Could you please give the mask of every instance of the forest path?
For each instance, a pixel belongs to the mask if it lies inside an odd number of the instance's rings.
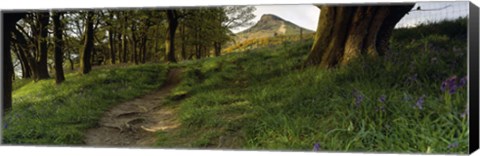
[[[176,117],[176,107],[165,106],[164,103],[171,90],[179,84],[181,69],[170,69],[168,73],[167,79],[162,87],[158,90],[130,101],[125,102],[113,107],[105,112],[99,122],[99,126],[87,130],[84,142],[88,146],[93,146],[97,147],[102,146],[110,146],[147,147],[151,147],[155,144],[156,140],[155,132],[160,131],[165,131],[167,132],[176,129],[180,124]]]

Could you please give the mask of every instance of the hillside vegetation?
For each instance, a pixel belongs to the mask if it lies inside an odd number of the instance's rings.
[[[171,68],[181,68],[183,72],[180,83],[169,97],[166,105],[177,108],[176,114],[182,125],[172,132],[158,132],[156,146],[164,148],[190,148],[311,151],[315,144],[319,145],[321,151],[443,153],[466,153],[468,149],[467,90],[467,51],[465,18],[454,21],[444,21],[438,25],[451,25],[437,29],[437,25],[427,25],[416,28],[394,30],[390,52],[384,56],[376,58],[360,58],[341,68],[329,70],[312,67],[301,68],[313,42],[310,37],[300,40],[288,40],[267,46],[261,46],[236,53],[232,53],[217,57],[183,61],[167,65],[159,64],[149,64],[115,68],[96,69],[87,75],[81,76],[76,73],[66,74],[66,81],[61,86],[55,85],[52,79],[37,82],[15,81],[13,96],[13,111],[7,114],[2,130],[4,144],[38,144],[75,145],[82,144],[85,130],[95,126],[104,111],[124,101],[132,99],[158,88],[164,83],[167,71]],[[431,30],[416,38],[409,38],[407,34],[414,34],[422,29]]]
[[[385,56],[374,60],[365,58],[358,59],[348,66],[334,70],[322,70],[312,67],[301,70],[300,67],[313,41],[292,42],[273,47],[260,48],[241,53],[236,53],[220,57],[197,61],[185,62],[178,65],[186,69],[183,82],[176,90],[177,94],[188,95],[177,105],[180,109],[179,113],[183,126],[175,134],[167,133],[159,133],[158,147],[193,148],[214,148],[266,150],[311,150],[317,142],[324,151],[402,152],[441,153],[465,153],[468,148],[468,128],[466,114],[467,93],[466,86],[466,41],[452,36],[462,35],[463,32],[448,35],[440,33],[452,31],[452,29],[435,29],[414,42],[400,37],[405,30],[395,31],[391,51]],[[455,25],[455,30],[466,29],[463,24],[465,19],[454,21],[445,21],[439,25]],[[420,27],[407,30],[416,31],[425,27]]]

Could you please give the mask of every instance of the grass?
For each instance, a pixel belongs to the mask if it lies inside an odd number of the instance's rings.
[[[185,68],[182,82],[175,92],[187,94],[187,98],[179,101],[179,116],[183,126],[175,133],[159,133],[157,145],[161,147],[190,148],[209,148],[263,150],[279,150],[310,151],[315,143],[320,143],[322,151],[436,153],[466,153],[468,149],[468,133],[467,118],[462,117],[467,105],[467,87],[461,86],[452,94],[441,90],[442,82],[455,75],[460,79],[466,75],[466,42],[457,42],[457,38],[445,35],[433,34],[420,38],[420,42],[413,42],[394,37],[398,42],[392,44],[392,51],[385,56],[376,59],[360,58],[343,68],[332,70],[323,70],[312,67],[301,70],[298,69],[307,55],[312,41],[288,43],[282,46],[255,49],[248,52],[231,54],[220,57],[182,63],[178,65]]]
[[[163,65],[148,64],[121,68],[105,68],[94,70],[89,74],[82,76],[77,73],[70,73],[66,75],[66,81],[61,85],[55,85],[55,80],[51,79],[35,82],[27,80],[15,81],[13,95],[13,111],[8,113],[2,123],[3,143],[8,144],[13,144],[76,145],[83,144],[83,134],[86,129],[95,126],[104,111],[115,104],[140,96],[150,91],[159,87],[166,79],[166,67]]]
[[[7,114],[3,131],[3,142],[10,144],[59,144],[63,145],[82,144],[84,130],[95,125],[104,111],[119,102],[134,98],[160,86],[164,82],[167,68],[183,67],[182,80],[169,99],[169,106],[178,108],[178,116],[183,126],[173,132],[159,132],[157,146],[176,148],[212,148],[258,150],[281,150],[310,151],[317,142],[323,151],[437,153],[467,153],[469,134],[467,120],[464,113],[467,105],[467,88],[459,82],[467,73],[467,55],[466,42],[459,37],[463,34],[453,32],[465,28],[461,20],[445,24],[444,30],[435,28],[437,32],[451,31],[454,35],[447,33],[425,33],[417,38],[407,38],[403,33],[417,32],[421,29],[428,29],[428,25],[416,28],[396,30],[392,37],[391,51],[384,56],[375,59],[369,58],[359,58],[342,68],[327,70],[312,67],[299,69],[305,59],[312,44],[312,40],[287,42],[274,46],[263,47],[217,57],[198,60],[186,61],[168,67],[161,65],[145,65],[121,68],[106,68],[98,69],[87,75],[68,74],[66,82],[59,86],[54,85],[54,80],[48,80],[35,83],[27,80],[14,82],[13,111]],[[456,89],[450,94],[451,87]]]

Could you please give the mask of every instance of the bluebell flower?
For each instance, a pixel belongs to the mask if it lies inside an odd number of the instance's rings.
[[[455,93],[457,89],[457,85],[456,84],[452,84],[449,88],[449,94],[454,94]]]
[[[383,95],[379,97],[379,101],[382,103],[384,103],[386,99],[386,97],[387,96]]]
[[[443,82],[442,83],[440,88],[442,92],[444,92],[446,88],[447,84],[445,81]]]
[[[315,143],[313,147],[313,151],[318,152],[316,151],[320,151],[320,144],[319,143]]]
[[[449,148],[449,149],[458,147],[459,145],[458,141],[456,141],[454,142],[450,144],[449,144],[447,148]]]
[[[359,107],[364,97],[361,95],[356,95],[355,103],[356,107]]]
[[[383,106],[379,106],[381,107],[376,107],[376,112],[380,111],[385,112],[385,107]]]
[[[466,76],[461,79],[460,80],[458,84],[458,86],[462,87],[462,86],[466,85],[467,81],[467,76]]]
[[[416,105],[416,107],[420,109],[421,111],[423,109],[423,105],[425,97],[425,95],[423,95],[417,100]]]

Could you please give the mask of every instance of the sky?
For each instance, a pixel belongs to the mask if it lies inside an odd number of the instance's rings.
[[[456,18],[460,16],[464,16],[468,14],[468,1],[463,1],[459,2],[420,2],[415,4],[414,8],[420,7],[425,11],[414,11],[406,15],[397,25],[399,27],[414,26],[418,24],[429,20],[432,21],[436,21],[447,18],[451,19]],[[295,24],[308,29],[312,30],[316,30],[319,18],[320,13],[320,9],[318,7],[311,5],[262,5],[258,6],[254,6],[258,9],[253,13],[257,16],[253,20],[253,22],[257,22],[263,14],[273,14],[278,16]],[[246,29],[249,27],[244,27],[232,31],[235,33]]]

